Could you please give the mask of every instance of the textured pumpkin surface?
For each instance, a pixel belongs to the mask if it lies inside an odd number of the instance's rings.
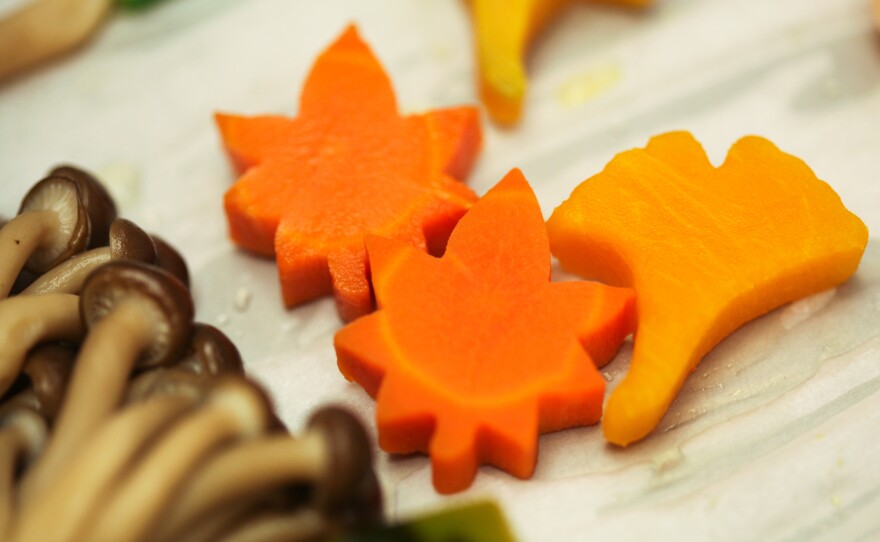
[[[689,374],[711,348],[744,323],[783,304],[840,284],[856,271],[869,234],[863,223],[845,208],[831,187],[818,179],[801,160],[784,153],[760,137],[744,137],[731,148],[724,164],[716,169],[709,162],[700,144],[688,133],[670,133],[653,138],[646,147],[618,154],[601,173],[583,182],[547,221],[552,251],[566,270],[612,284],[634,287],[637,293],[638,325],[631,367],[623,382],[610,396],[603,418],[603,431],[610,442],[624,446],[647,435],[656,427]]]
[[[453,231],[445,254],[439,260],[399,242],[372,237],[367,242],[379,310],[346,326],[334,337],[339,367],[345,377],[358,383],[378,401],[376,415],[381,448],[392,453],[428,452],[431,457],[435,489],[446,494],[468,488],[480,463],[490,463],[518,477],[529,477],[535,468],[538,433],[598,422],[606,383],[595,367],[607,363],[634,326],[634,292],[587,282],[551,283],[548,238],[538,202],[521,173],[515,169],[474,205]]]
[[[317,59],[303,90],[298,117],[215,115],[225,147],[241,176],[225,196],[225,205],[232,241],[253,252],[276,257],[285,305],[292,306],[334,292],[341,317],[348,321],[372,310],[364,235],[373,234],[400,239],[422,249],[440,252],[454,225],[477,197],[458,180],[468,173],[482,143],[479,117],[475,107],[460,107],[404,117],[398,115],[393,91],[384,70],[353,26]]]

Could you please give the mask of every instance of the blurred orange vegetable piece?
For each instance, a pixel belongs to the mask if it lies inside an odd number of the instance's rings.
[[[513,125],[520,119],[522,107],[528,84],[524,62],[526,51],[532,40],[573,0],[471,0],[471,8],[477,47],[480,91],[484,103],[493,120],[503,125]],[[604,2],[639,8],[651,4],[653,0],[607,0]]]
[[[670,133],[653,138],[646,147],[621,153],[599,174],[583,182],[551,216],[548,226],[552,250],[565,269],[609,284],[634,287],[637,293],[638,325],[630,371],[606,404],[603,427],[607,440],[622,446],[643,438],[656,427],[686,379],[707,352],[741,325],[783,304],[840,284],[855,272],[869,237],[865,225],[845,208],[831,187],[818,179],[801,160],[784,153],[767,140],[757,137],[744,137],[732,147],[722,167],[712,167],[699,143],[689,133]]]
[[[225,195],[225,207],[232,240],[247,250],[277,258],[284,302],[289,307],[334,292],[341,317],[349,321],[372,310],[364,234],[374,234],[397,239],[439,254],[455,224],[477,198],[473,192],[458,180],[466,176],[482,144],[478,111],[472,107],[460,107],[403,117],[398,114],[394,94],[385,71],[352,26],[318,58],[304,86],[298,117],[215,115],[225,147],[241,176]]]
[[[550,255],[546,229],[535,195],[518,169],[512,171],[463,217],[452,234],[443,258],[434,258],[397,241],[371,237],[367,241],[378,311],[347,326],[336,335],[335,344],[340,371],[377,399],[377,423],[381,448],[393,453],[429,452],[435,488],[443,494],[463,490],[472,483],[479,463],[489,463],[523,479],[530,476],[535,468],[538,434],[598,422],[606,383],[595,367],[609,362],[634,325],[634,292],[587,282],[550,283]]]

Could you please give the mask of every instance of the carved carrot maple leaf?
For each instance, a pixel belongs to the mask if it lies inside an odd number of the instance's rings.
[[[340,371],[376,398],[380,447],[392,453],[428,452],[432,460],[434,486],[442,493],[468,488],[480,463],[490,463],[518,477],[530,477],[535,467],[538,433],[595,423],[600,415],[605,383],[595,368],[609,361],[634,325],[633,291],[585,282],[551,283],[549,243],[538,202],[520,171],[514,170],[474,205],[454,229],[443,257],[438,259],[396,241],[373,237],[367,239],[378,311],[347,326],[336,335],[335,344]]]
[[[421,249],[440,253],[452,228],[477,197],[458,180],[468,173],[482,141],[477,109],[461,107],[402,117],[397,113],[395,97],[385,71],[352,26],[318,58],[304,86],[298,117],[265,116],[251,117],[217,114],[216,120],[227,151],[242,176],[227,193],[224,201],[232,240],[246,249],[277,259],[285,304],[291,306],[334,292],[341,317],[347,321],[371,311],[372,305],[363,236],[373,234],[399,239]]]

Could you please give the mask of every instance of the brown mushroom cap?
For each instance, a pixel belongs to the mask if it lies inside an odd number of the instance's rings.
[[[342,408],[332,406],[320,409],[311,416],[307,423],[309,433],[313,431],[321,433],[326,443],[328,466],[326,470],[326,478],[316,487],[316,497],[319,505],[330,510],[343,506],[370,472],[372,467],[372,450],[369,439],[360,421],[348,411]]]
[[[213,385],[213,379],[192,372],[187,370],[175,367],[167,368],[160,367],[144,372],[136,377],[129,385],[124,402],[128,404],[135,403],[162,396],[184,396],[196,399],[204,397],[211,389]]]
[[[73,255],[88,249],[107,244],[110,224],[116,216],[115,206],[103,186],[87,173],[69,166],[54,169],[50,175],[34,185],[23,198],[19,213],[30,211],[51,210],[56,212],[60,223],[59,233],[49,242],[45,243],[31,254],[26,264],[26,269],[37,274],[41,274]]]
[[[33,392],[39,403],[39,412],[50,422],[55,418],[63,401],[67,383],[72,370],[76,352],[73,347],[59,344],[46,344],[38,347],[31,352],[23,367],[23,372],[29,379]]]
[[[177,367],[199,375],[212,376],[218,376],[224,374],[244,374],[242,359],[238,350],[228,337],[218,329],[210,325],[202,323],[195,323],[193,327],[193,333],[188,351],[177,365]]]
[[[179,251],[160,237],[154,234],[152,237],[157,253],[157,265],[177,277],[185,286],[190,287],[188,266]]]
[[[157,337],[136,363],[140,368],[165,364],[177,359],[186,347],[190,335],[194,309],[191,297],[185,286],[171,274],[155,267],[138,262],[113,261],[97,269],[87,278],[80,296],[80,309],[82,318],[88,328],[109,314],[117,302],[136,296],[152,304],[156,308],[155,315],[162,320],[156,322]]]
[[[57,414],[62,401],[75,356],[75,348],[59,344],[44,344],[35,348],[29,353],[17,382],[10,389],[0,404],[0,417],[15,408],[25,406],[35,411],[51,423]]]
[[[109,240],[109,230],[113,221],[117,216],[117,211],[115,203],[108,191],[95,177],[85,171],[70,165],[56,166],[49,175],[65,177],[78,184],[82,191],[82,199],[88,211],[92,228],[88,245],[88,249],[107,245]]]
[[[113,259],[156,263],[157,259],[157,250],[152,237],[131,221],[123,218],[117,218],[110,224],[109,237],[109,247]]]

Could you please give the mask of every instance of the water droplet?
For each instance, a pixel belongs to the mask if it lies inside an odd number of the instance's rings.
[[[235,309],[240,312],[246,311],[250,304],[252,298],[252,294],[251,290],[245,287],[240,287],[237,291],[235,295],[234,304]]]

